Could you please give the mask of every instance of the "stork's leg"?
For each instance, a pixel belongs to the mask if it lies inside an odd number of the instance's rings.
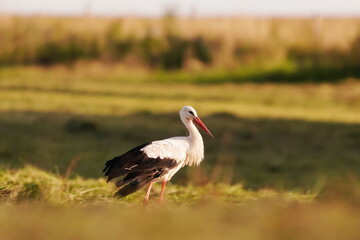
[[[149,183],[146,193],[143,204],[145,205],[143,206],[147,206],[148,204],[148,202],[152,186],[153,182],[152,182],[150,183]]]
[[[167,181],[163,181],[162,184],[161,192],[160,195],[159,202],[162,202],[163,201],[164,193],[166,182]]]

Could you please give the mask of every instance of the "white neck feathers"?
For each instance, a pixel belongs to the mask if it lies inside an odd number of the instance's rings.
[[[196,127],[192,121],[188,120],[183,122],[187,128],[189,132],[188,140],[189,142],[189,148],[187,154],[187,159],[186,157],[185,165],[189,165],[191,166],[195,165],[199,165],[202,160],[203,160],[204,156],[204,149],[203,140],[201,135]]]

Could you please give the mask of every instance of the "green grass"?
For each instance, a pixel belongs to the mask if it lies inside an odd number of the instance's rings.
[[[360,84],[356,81],[347,81],[337,84],[198,84],[192,74],[181,76],[187,83],[174,83],[171,78],[177,73],[167,73],[157,80],[157,73],[125,71],[118,67],[80,66],[72,68],[56,67],[49,68],[31,67],[2,68],[0,72],[0,225],[1,239],[145,239],[275,239],[360,239],[359,204],[360,196],[359,185],[360,167],[359,163],[360,129]],[[143,189],[123,199],[113,198],[114,186],[105,182],[101,172],[105,161],[141,143],[186,133],[177,113],[183,105],[193,105],[216,139],[205,137],[205,159],[201,166],[182,169],[167,186],[164,205],[157,204],[160,186],[155,184],[148,209],[142,208]]]
[[[177,79],[173,77],[182,73],[164,73],[160,80],[155,73],[132,70],[128,71],[120,67],[115,67],[92,65],[80,66],[73,69],[60,67],[51,68],[25,67],[4,68],[0,70],[1,104],[0,111],[18,111],[55,112],[74,114],[122,116],[128,114],[143,111],[155,113],[173,113],[187,103],[196,106],[204,116],[214,113],[223,112],[249,118],[267,118],[298,119],[311,121],[360,123],[360,112],[356,111],[360,104],[360,84],[355,81],[349,81],[342,84],[233,84],[193,84],[197,75],[186,74],[187,83],[179,84]],[[166,83],[162,79],[168,79]]]
[[[68,69],[60,67],[52,68],[23,67],[3,69],[1,73],[0,90],[0,130],[6,138],[0,138],[0,158],[2,165],[13,167],[21,167],[25,164],[31,164],[53,172],[64,173],[72,159],[78,162],[72,174],[87,177],[99,177],[105,161],[141,143],[173,136],[187,134],[178,116],[178,112],[183,105],[193,105],[209,128],[217,136],[214,140],[204,136],[206,159],[200,168],[186,168],[180,171],[173,180],[177,183],[203,183],[212,182],[241,183],[250,188],[272,187],[279,189],[298,189],[306,192],[332,179],[346,177],[350,174],[359,177],[360,111],[360,83],[353,81],[340,84],[223,84],[200,85],[187,83],[160,83],[153,80],[149,82],[142,78],[140,73],[132,75],[141,82],[132,83],[120,69],[109,73],[96,67]]]

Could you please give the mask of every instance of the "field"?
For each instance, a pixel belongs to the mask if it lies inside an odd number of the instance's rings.
[[[359,239],[360,161],[360,90],[358,52],[358,19],[239,19],[234,22],[222,20],[218,27],[215,20],[198,20],[186,36],[184,28],[188,20],[166,18],[159,20],[119,19],[99,19],[96,29],[83,28],[97,19],[28,18],[2,17],[0,28],[6,33],[0,41],[13,44],[0,50],[0,227],[1,239],[120,239],[166,239],[170,238],[215,239]],[[155,186],[148,209],[141,206],[144,192],[140,191],[123,199],[113,198],[114,186],[105,182],[101,172],[105,161],[139,144],[156,139],[187,134],[177,114],[183,105],[192,105],[216,138],[212,139],[204,135],[205,159],[201,166],[182,169],[167,187],[165,204],[157,204],[160,186]],[[191,46],[191,41],[202,35],[211,53],[211,59],[221,59],[224,64],[214,61],[200,63],[191,55],[184,54],[183,62],[175,67],[162,65],[165,47],[159,46],[160,55],[150,55],[159,60],[158,65],[150,65],[139,50],[143,34],[135,29],[150,25],[157,42],[166,39],[167,34],[174,34]],[[69,34],[82,37],[78,46],[85,46],[95,30],[98,43],[111,38],[107,32],[121,23],[121,36],[118,40],[134,42],[126,57],[108,56],[112,49],[100,48],[96,57],[88,58],[81,54],[57,59],[55,53],[65,53]],[[254,43],[259,50],[244,53],[250,60],[245,62],[234,57],[237,45],[256,39],[269,40],[270,47],[260,42]],[[233,25],[240,26],[262,26],[263,31],[238,30],[230,34]],[[59,26],[59,35],[45,35],[52,23]],[[295,24],[304,37],[297,41],[291,37]],[[49,42],[53,44],[49,55],[37,55]],[[165,23],[176,24],[178,33],[169,33]],[[321,32],[314,45],[311,35],[305,34],[310,28],[312,33]],[[220,31],[224,31],[220,44],[222,50],[217,49],[215,43]],[[309,53],[293,59],[294,48]],[[38,33],[31,37],[28,32],[31,28]],[[278,42],[284,49],[273,48]],[[223,50],[230,46],[227,56]],[[16,35],[20,41],[11,41]],[[326,34],[334,35],[330,41]],[[206,30],[214,23],[212,31]],[[17,53],[12,51],[24,48]],[[343,32],[345,24],[348,30]]]
[[[37,239],[44,239],[48,236],[71,239],[96,239],[103,235],[112,240],[123,234],[128,239],[138,239],[150,235],[155,239],[175,234],[174,238],[187,237],[213,239],[222,238],[271,239],[336,239],[340,236],[345,239],[357,239],[359,235],[358,207],[360,123],[360,84],[354,80],[338,84],[223,84],[160,83],[153,80],[126,80],[119,72],[118,79],[106,75],[89,72],[80,66],[74,70],[61,67],[46,68],[38,67],[22,67],[4,68],[1,72],[0,100],[1,118],[0,130],[4,137],[0,141],[0,156],[2,165],[0,190],[2,206],[0,212],[1,232],[10,239],[21,239],[29,234]],[[106,160],[142,142],[186,133],[178,117],[179,108],[187,104],[195,106],[205,122],[217,138],[213,140],[205,137],[206,159],[200,168],[183,168],[168,188],[165,206],[160,206],[155,202],[160,188],[155,188],[150,209],[144,213],[141,206],[143,191],[122,200],[113,199],[112,195],[115,189],[101,177],[101,170]],[[48,171],[39,170],[29,164]],[[11,229],[23,229],[15,232]]]
[[[16,202],[10,204],[5,202],[0,208],[0,228],[3,239],[23,239],[25,236],[36,239],[97,239],[101,238],[114,239],[122,238],[127,239],[165,239],[169,237],[176,239],[190,238],[195,239],[236,239],[240,238],[249,239],[339,239],[357,239],[359,235],[358,209],[347,202],[312,202],[314,196],[291,193],[281,193],[271,190],[252,191],[244,190],[240,185],[208,185],[200,187],[190,186],[183,187],[175,186],[168,187],[166,205],[159,205],[154,201],[146,210],[141,205],[141,193],[123,200],[117,200],[111,197],[112,188],[102,179],[94,180],[76,178],[71,180],[58,178],[36,169],[28,167],[16,172],[2,172],[0,178],[3,183],[7,183],[13,189],[18,189],[17,193],[9,193],[9,198]],[[159,193],[157,187],[155,193]]]

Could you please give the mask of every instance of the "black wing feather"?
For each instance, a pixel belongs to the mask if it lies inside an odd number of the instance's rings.
[[[141,149],[150,144],[148,143],[140,145],[134,148],[122,155],[114,158],[106,162],[103,171],[107,177],[107,181],[111,181],[111,180],[119,177],[123,177],[122,179],[117,181],[116,184],[117,187],[123,187],[114,195],[121,197],[126,196],[138,190],[146,185],[151,182],[161,177],[168,172],[171,168],[173,168],[178,164],[175,160],[167,158],[162,159],[160,158],[149,158]]]

